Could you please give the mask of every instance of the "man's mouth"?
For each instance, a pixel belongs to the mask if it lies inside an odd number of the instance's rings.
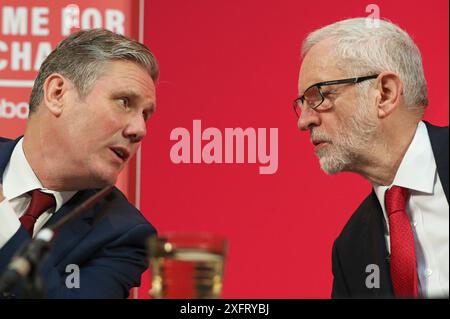
[[[329,141],[323,140],[312,140],[312,143],[314,147],[315,151],[316,151],[321,148],[325,146],[327,144],[329,144]]]
[[[117,147],[112,147],[110,148],[117,157],[121,160],[125,162],[129,158],[130,154],[130,153],[125,147],[119,146],[115,146]]]
[[[327,142],[326,140],[314,139],[312,140],[311,141],[314,146],[324,143],[328,143]]]

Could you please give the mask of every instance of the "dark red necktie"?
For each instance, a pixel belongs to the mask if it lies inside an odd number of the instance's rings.
[[[19,218],[23,226],[28,232],[32,237],[35,223],[39,217],[43,213],[52,207],[57,205],[54,196],[50,194],[44,193],[36,189],[28,193],[31,195],[31,202],[27,210],[24,215]]]
[[[385,192],[385,205],[389,220],[390,240],[390,246],[391,250],[390,263],[391,274],[394,291],[396,297],[405,298],[418,298],[418,282],[415,250],[414,237],[411,225],[405,209],[408,192],[404,187],[394,186]]]

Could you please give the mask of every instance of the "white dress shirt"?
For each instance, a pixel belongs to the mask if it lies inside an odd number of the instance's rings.
[[[405,209],[411,222],[414,235],[420,295],[427,298],[440,297],[448,297],[449,293],[449,207],[438,173],[427,129],[424,123],[419,122],[415,135],[400,165],[392,184],[388,186],[373,185],[376,194],[382,208],[385,222],[385,237],[388,251],[390,252],[389,225],[385,207],[385,191],[394,185],[407,188],[410,195]]]
[[[0,188],[5,198],[0,204],[0,249],[4,246],[11,237],[16,233],[20,226],[19,218],[25,213],[31,201],[31,196],[27,193],[35,189],[39,189],[44,192],[52,194],[55,198],[56,202],[56,208],[51,208],[42,214],[37,220],[34,227],[33,236],[37,233],[50,218],[52,214],[58,211],[68,200],[74,196],[76,192],[58,192],[43,188],[41,183],[33,171],[26,158],[23,149],[23,137],[16,145],[13,151],[9,162],[4,171]]]

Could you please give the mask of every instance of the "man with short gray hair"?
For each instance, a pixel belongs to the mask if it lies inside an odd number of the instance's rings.
[[[334,278],[332,296],[336,298],[361,297],[384,297],[415,298],[449,297],[449,272],[448,139],[448,128],[437,127],[421,120],[428,104],[427,91],[420,52],[407,33],[394,24],[381,19],[378,27],[369,26],[365,18],[355,18],[337,22],[312,32],[302,44],[302,61],[298,84],[299,96],[294,103],[299,129],[310,132],[311,142],[323,170],[329,174],[345,171],[358,173],[372,183],[373,191],[363,202],[347,223],[333,246],[332,261]]]
[[[24,136],[13,141],[0,138],[0,274],[5,272],[12,258],[21,246],[35,236],[43,228],[57,224],[79,205],[103,189],[115,184],[117,177],[129,160],[136,152],[146,132],[146,123],[155,109],[155,85],[159,72],[157,61],[146,46],[124,36],[102,29],[75,32],[61,42],[42,64],[30,96],[30,113]],[[146,239],[156,232],[154,228],[118,189],[114,188],[111,193],[86,210],[83,214],[58,230],[48,259],[42,262],[40,271],[45,287],[45,298],[126,298],[131,288],[139,285],[142,272],[147,268]],[[26,285],[20,282],[4,296],[33,297]],[[68,280],[71,274],[79,275],[75,281]]]

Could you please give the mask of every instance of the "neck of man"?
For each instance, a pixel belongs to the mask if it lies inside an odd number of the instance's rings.
[[[67,175],[67,168],[64,164],[68,161],[64,157],[64,152],[57,148],[60,144],[58,135],[47,128],[52,126],[50,125],[45,126],[46,119],[41,118],[39,114],[35,114],[33,119],[28,121],[24,136],[23,149],[25,156],[34,173],[44,187],[56,191],[68,191],[79,190],[77,183],[81,182],[80,180],[72,179]],[[70,184],[70,189],[66,186]]]
[[[376,140],[371,143],[366,150],[360,154],[365,154],[358,160],[354,162],[358,163],[347,170],[360,174],[373,184],[384,185],[391,185],[408,148],[412,141],[416,132],[417,126],[420,119],[412,121],[404,121],[398,125],[382,126],[377,134]]]

